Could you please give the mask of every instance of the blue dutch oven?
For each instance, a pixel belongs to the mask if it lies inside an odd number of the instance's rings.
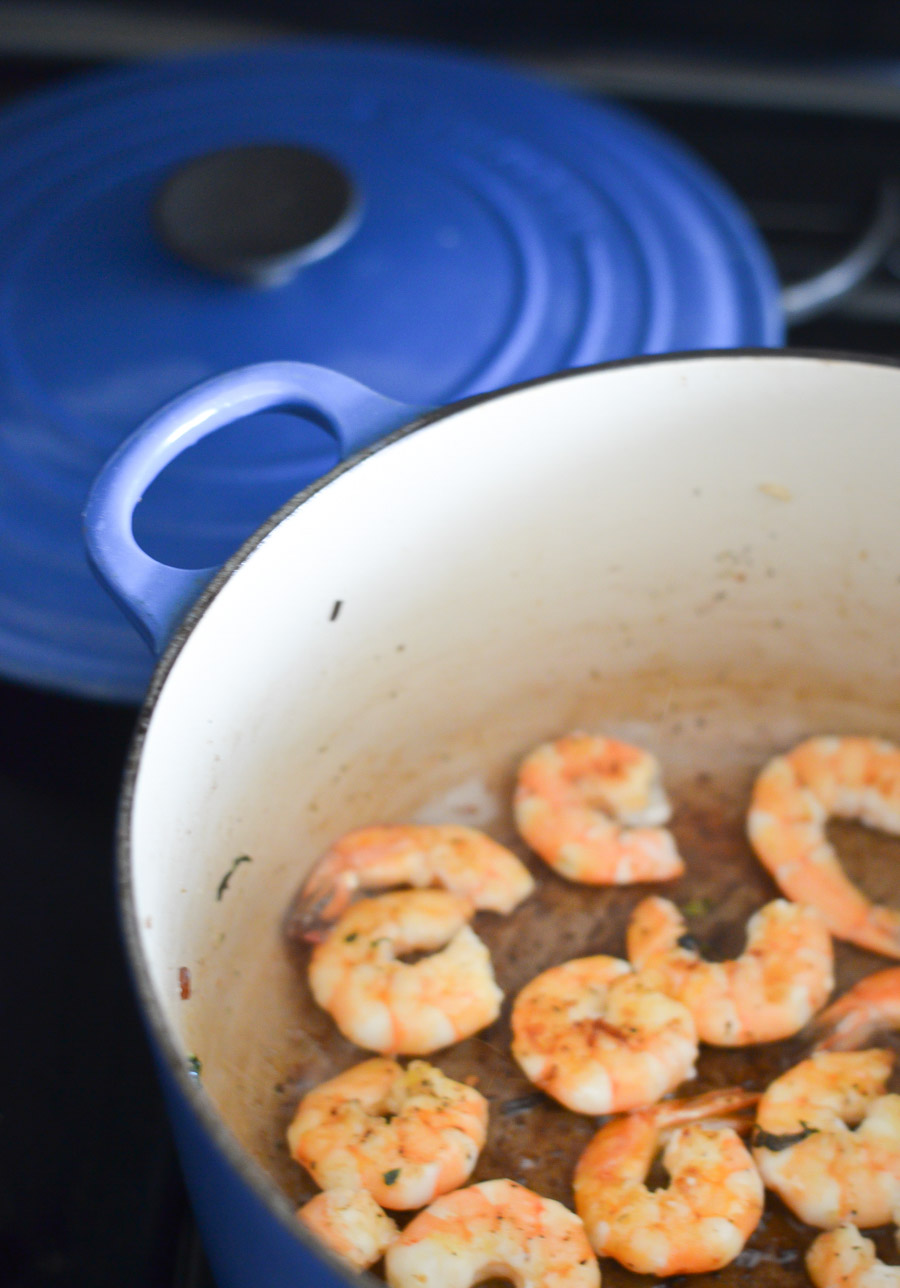
[[[575,722],[650,744],[685,793],[700,780],[726,847],[730,801],[742,840],[748,782],[763,760],[811,731],[870,732],[900,740],[896,651],[896,498],[900,475],[897,430],[900,372],[895,364],[763,350],[646,357],[553,375],[421,414],[336,373],[297,363],[259,364],[216,379],[170,404],[120,449],[95,485],[86,515],[90,559],[162,657],[151,680],[126,776],[117,835],[124,932],[199,1226],[219,1288],[287,1288],[360,1282],[297,1221],[294,1209],[314,1188],[284,1151],[285,1127],[303,1091],[359,1058],[302,991],[303,964],[283,939],[284,916],[309,867],[339,834],[378,821],[483,822],[499,840],[512,840],[509,785],[522,752]],[[277,407],[327,424],[340,453],[355,453],[280,509],[217,571],[187,572],[164,565],[136,547],[131,529],[135,503],[177,451],[242,416]],[[581,944],[542,907],[525,952],[496,960],[498,980],[509,996],[524,965],[542,968],[583,951],[620,951],[625,927],[592,907]],[[485,1180],[501,1166],[526,1183],[540,1150],[555,1147],[549,1128],[526,1140],[527,1158],[487,1150]],[[502,1061],[508,1042],[503,1015],[483,1045]],[[492,1077],[483,1078],[492,1122],[503,1119]],[[555,1162],[552,1185],[571,1204],[566,1168]],[[571,1121],[559,1146],[572,1155]]]
[[[148,64],[84,77],[34,96],[0,116],[0,461],[0,674],[27,683],[92,698],[138,703],[152,674],[146,650],[95,583],[80,550],[79,515],[91,479],[133,428],[163,404],[221,373],[263,361],[299,361],[327,367],[412,407],[436,407],[551,372],[640,354],[781,343],[784,326],[776,277],[759,236],[731,193],[689,151],[624,109],[583,99],[487,61],[443,51],[365,42],[314,40]],[[390,420],[364,418],[334,433],[326,415],[287,416],[271,410],[196,447],[149,488],[133,522],[140,544],[159,560],[189,569],[218,564],[284,500],[382,432]]]

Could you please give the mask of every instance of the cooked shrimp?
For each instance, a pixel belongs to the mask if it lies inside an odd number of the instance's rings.
[[[617,1119],[600,1128],[578,1161],[574,1178],[575,1205],[597,1255],[611,1256],[633,1272],[661,1276],[714,1271],[728,1264],[739,1254],[762,1216],[765,1191],[752,1157],[738,1135],[739,1113],[756,1102],[758,1095],[731,1087],[686,1100],[666,1101],[652,1108]],[[668,1188],[650,1191],[645,1183],[652,1164],[663,1143],[663,1132],[675,1127],[664,1148],[663,1163],[671,1179]]]
[[[900,748],[888,742],[864,737],[827,737],[806,739],[787,754],[775,757],[763,768],[754,785],[747,825],[749,838],[757,855],[790,900],[819,907],[833,935],[888,956],[900,957],[900,912],[871,902],[843,872],[836,851],[827,838],[825,828],[829,817],[850,818],[893,834],[900,834]]]
[[[693,1074],[698,1048],[695,1025],[686,1007],[653,988],[625,962],[608,956],[594,956],[570,961],[547,970],[528,983],[516,997],[512,1012],[512,1053],[529,1080],[573,1111],[588,1114],[603,1114],[648,1106]]]
[[[315,1001],[331,1013],[342,1033],[360,1047],[386,1054],[427,1054],[476,1033],[496,1019],[503,996],[495,981],[488,950],[467,923],[473,909],[467,900],[441,890],[400,891],[353,903],[313,952],[308,977]],[[411,964],[396,960],[399,955],[423,950],[430,954]]]
[[[659,767],[655,758],[644,750],[616,740],[576,732],[537,747],[520,765],[514,799],[514,818],[522,838],[560,875],[572,881],[594,884],[622,884],[669,879],[680,875],[685,868],[671,833],[659,826],[670,818],[670,805],[660,783]]]
[[[386,1278],[391,1288],[467,1288],[494,1276],[508,1279],[519,1288],[600,1288],[600,1270],[580,1219],[560,1203],[545,1198],[508,1179],[494,1179],[480,1183],[440,1198],[412,1220],[388,1251],[385,1262]]]
[[[701,1041],[719,1046],[739,1046],[785,1038],[799,1031],[824,1004],[833,986],[833,954],[831,938],[821,915],[815,909],[777,899],[763,907],[748,921],[746,950],[739,958],[724,962],[705,962],[677,906],[666,899],[651,895],[633,910],[627,929],[627,954],[631,964],[664,992],[682,1002],[691,1012]]]
[[[889,1221],[900,1183],[900,1096],[883,1093],[895,1057],[889,1051],[872,1049],[859,1052],[823,1052],[801,1062],[770,1084],[760,1099],[752,1149],[765,1185],[776,1192],[793,1212],[808,1224],[827,1229],[849,1221],[864,1229]],[[847,1124],[859,1124],[854,1130]]]
[[[882,1030],[900,1028],[900,966],[877,972],[862,979],[816,1017],[813,1030],[821,1036],[814,1050],[857,1050],[866,1045],[872,1035]]]
[[[816,1288],[900,1288],[900,1267],[885,1264],[878,1259],[874,1243],[863,1236],[854,1224],[846,1224],[818,1236],[808,1250],[805,1258],[807,1270]],[[900,1212],[895,1211],[893,1218],[895,1225],[900,1219]]]
[[[292,918],[292,926],[304,928],[318,921],[330,921],[342,913],[357,891],[407,885],[422,888],[436,885],[469,899],[475,908],[508,914],[534,890],[534,880],[524,865],[513,853],[475,828],[453,825],[397,825],[368,827],[350,831],[335,842],[315,866],[303,888]]]
[[[323,1188],[366,1189],[381,1206],[395,1210],[420,1208],[436,1197],[466,1182],[487,1136],[488,1103],[477,1090],[452,1080],[423,1060],[413,1060],[405,1070],[392,1059],[376,1057],[353,1067],[308,1092],[302,1099],[287,1133],[290,1153]]]
[[[299,1209],[296,1216],[338,1256],[357,1269],[367,1269],[380,1259],[399,1233],[397,1225],[365,1190],[338,1187],[321,1192]]]

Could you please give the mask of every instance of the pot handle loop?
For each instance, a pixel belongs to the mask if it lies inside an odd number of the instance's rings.
[[[210,379],[179,396],[149,418],[124,441],[102,469],[89,492],[84,514],[84,531],[89,562],[96,574],[156,654],[160,653],[185,613],[219,568],[180,569],[156,561],[138,546],[133,535],[133,512],[151,483],[181,452],[222,427],[261,411],[280,410],[310,415],[335,437],[341,460],[415,418],[419,410],[387,398],[341,373],[309,364],[288,361],[254,364]]]

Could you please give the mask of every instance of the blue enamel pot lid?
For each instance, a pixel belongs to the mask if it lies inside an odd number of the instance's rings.
[[[415,408],[435,406],[562,369],[641,354],[782,343],[777,279],[761,241],[734,197],[690,152],[624,110],[587,101],[490,62],[437,50],[357,41],[306,41],[161,62],[88,76],[34,96],[0,117],[0,675],[55,691],[127,703],[141,700],[154,665],[148,651],[91,574],[83,550],[79,516],[92,479],[118,444],[149,414],[199,381],[250,362],[293,359],[333,368]],[[160,223],[161,194],[211,156],[257,147],[308,151],[344,179],[343,204],[289,280],[262,285],[235,279],[172,250]],[[337,447],[321,424],[269,412],[207,439],[173,464],[149,490],[135,517],[135,533],[150,554],[178,567],[218,564],[287,498],[337,463]]]

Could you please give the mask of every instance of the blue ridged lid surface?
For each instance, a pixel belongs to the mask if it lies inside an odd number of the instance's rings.
[[[782,343],[776,278],[760,239],[734,197],[687,150],[624,110],[589,102],[510,70],[461,55],[383,44],[332,41],[295,43],[157,63],[91,76],[33,97],[0,118],[0,674],[63,692],[123,701],[139,701],[153,666],[144,646],[91,575],[83,551],[79,516],[90,482],[116,445],[150,413],[193,383],[256,360],[296,359],[335,368],[402,402],[429,407],[561,369],[645,353]],[[158,192],[177,166],[218,149],[259,142],[300,144],[334,161],[350,178],[361,204],[353,232],[331,253],[304,267],[285,285],[262,289],[221,280],[180,262],[160,243],[150,215]],[[136,532],[152,555],[183,567],[218,563],[291,494],[336,463],[331,440],[320,427],[269,414],[223,432],[184,455],[151,489],[136,516]]]

